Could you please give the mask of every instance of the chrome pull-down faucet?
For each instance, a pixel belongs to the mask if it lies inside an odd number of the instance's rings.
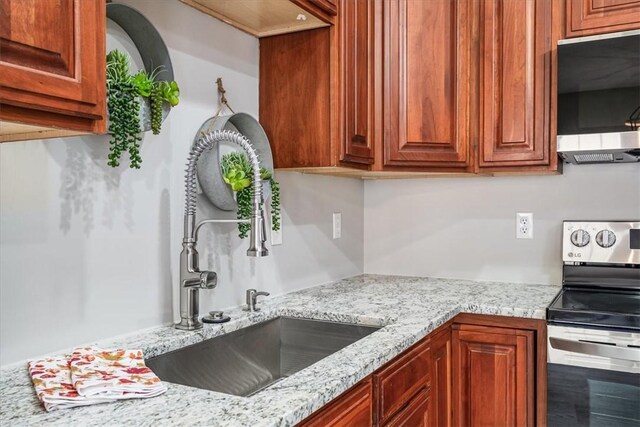
[[[203,134],[192,147],[188,156],[185,183],[186,194],[185,205],[183,247],[180,257],[180,311],[181,321],[174,327],[184,330],[196,330],[202,328],[202,323],[199,318],[199,289],[213,289],[217,283],[217,276],[215,272],[209,271],[201,271],[199,267],[199,257],[196,247],[199,229],[205,224],[220,222],[249,222],[251,226],[249,249],[247,251],[248,256],[258,257],[267,256],[269,252],[265,245],[266,235],[263,195],[259,159],[255,150],[247,138],[240,133],[226,130],[217,130]],[[222,141],[232,142],[240,146],[246,153],[252,169],[252,212],[250,220],[202,220],[196,227],[196,172],[197,162],[203,152],[208,150]]]

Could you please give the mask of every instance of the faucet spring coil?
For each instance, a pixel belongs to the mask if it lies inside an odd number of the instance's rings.
[[[217,130],[203,134],[194,144],[191,149],[187,159],[185,181],[185,215],[195,215],[196,211],[196,168],[197,162],[202,153],[210,149],[216,144],[220,142],[225,141],[237,144],[246,152],[249,161],[252,167],[253,175],[252,192],[254,200],[261,204],[262,200],[262,188],[259,183],[261,178],[259,158],[257,153],[247,138],[238,132],[227,130]]]

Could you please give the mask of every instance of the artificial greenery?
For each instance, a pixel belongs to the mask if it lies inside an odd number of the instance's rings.
[[[113,167],[119,166],[122,153],[128,150],[130,157],[130,167],[139,169],[142,161],[139,152],[141,137],[141,132],[139,115],[140,109],[140,97],[149,99],[151,112],[151,127],[154,134],[160,134],[162,119],[162,103],[167,102],[173,107],[179,103],[179,87],[175,81],[156,81],[157,77],[163,70],[159,67],[149,73],[143,70],[132,76],[129,71],[129,55],[118,50],[113,50],[107,54],[107,103],[110,121],[109,131],[112,135],[110,150],[108,157],[108,164]]]
[[[110,142],[110,151],[108,157],[108,165],[114,167],[119,166],[119,161],[123,151],[129,151],[131,168],[140,168],[141,159],[139,154],[140,128],[140,122],[139,117],[140,105],[137,97],[138,91],[129,74],[129,59],[127,55],[115,49],[107,54],[107,104],[110,118],[109,131],[112,136]]]
[[[251,166],[247,158],[243,153],[235,152],[223,155],[221,162],[222,175],[224,180],[236,194],[236,199],[238,206],[237,219],[250,219],[251,215],[252,201],[252,191],[251,187],[253,174]],[[275,231],[280,230],[280,191],[279,184],[274,178],[271,173],[264,168],[261,168],[261,179],[264,181],[268,180],[271,185],[271,217],[272,229]],[[250,230],[250,226],[247,222],[238,224],[240,238],[246,238]]]
[[[160,133],[162,121],[162,98],[161,91],[159,85],[152,85],[150,91],[150,95],[151,123],[151,127],[153,135],[157,135]]]

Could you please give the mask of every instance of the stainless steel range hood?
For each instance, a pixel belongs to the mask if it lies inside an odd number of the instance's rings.
[[[576,164],[640,162],[640,55],[640,31],[628,31],[619,33],[563,40],[558,43],[558,153],[564,162]]]
[[[567,135],[558,135],[558,151],[561,157],[565,162],[574,164],[611,163],[619,163],[640,162],[640,131],[631,131],[629,132],[620,132],[589,134]]]

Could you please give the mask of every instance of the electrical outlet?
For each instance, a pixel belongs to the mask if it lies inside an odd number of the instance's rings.
[[[516,239],[533,239],[533,213],[516,213]]]
[[[338,213],[333,213],[333,239],[337,239],[341,238],[341,213],[337,212]]]

